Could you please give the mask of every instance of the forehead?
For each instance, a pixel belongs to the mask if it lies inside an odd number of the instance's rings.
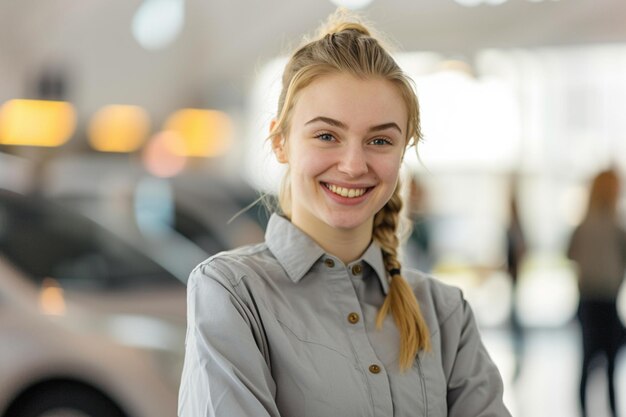
[[[350,127],[357,128],[361,126],[366,127],[384,123],[395,122],[404,129],[407,124],[408,116],[407,106],[398,87],[391,81],[381,78],[360,78],[347,74],[338,73],[319,77],[299,92],[295,101],[293,111],[293,125],[305,123],[313,118],[320,116],[325,116],[342,121]]]

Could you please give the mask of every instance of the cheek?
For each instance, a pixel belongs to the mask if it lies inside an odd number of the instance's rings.
[[[313,150],[309,150],[298,152],[301,150],[294,150],[291,156],[290,165],[291,171],[295,174],[299,176],[304,180],[314,180],[316,176],[320,175],[328,169],[330,163],[329,158],[325,157],[323,153]]]
[[[395,184],[399,175],[401,160],[398,156],[390,156],[380,160],[376,164],[377,168],[376,171],[380,179],[386,182],[392,182]]]

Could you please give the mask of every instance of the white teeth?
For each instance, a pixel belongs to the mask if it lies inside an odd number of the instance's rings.
[[[339,196],[350,198],[354,198],[362,196],[368,189],[357,189],[340,187],[332,184],[327,184],[323,184],[331,191],[336,194],[341,195]]]

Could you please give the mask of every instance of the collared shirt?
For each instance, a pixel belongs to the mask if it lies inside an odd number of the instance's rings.
[[[413,288],[431,333],[432,351],[420,353],[411,368],[401,373],[398,362],[399,334],[392,317],[388,316],[380,330],[375,327],[376,316],[389,287],[380,248],[373,242],[359,259],[347,265],[321,248],[308,236],[283,217],[273,215],[268,225],[265,243],[219,254],[202,263],[192,272],[188,285],[188,323],[185,361],[179,397],[179,417],[217,416],[356,417],[461,416],[465,417],[510,416],[502,402],[502,383],[499,373],[483,346],[470,309],[458,290],[444,285],[415,271],[402,271]]]

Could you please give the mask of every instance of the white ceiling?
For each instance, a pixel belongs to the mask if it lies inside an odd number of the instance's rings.
[[[182,34],[174,44],[161,51],[145,51],[131,38],[130,21],[141,0],[0,0],[0,101],[30,94],[34,82],[44,67],[58,66],[69,75],[68,98],[76,104],[82,116],[87,116],[104,104],[115,103],[142,104],[158,120],[177,107],[193,105],[224,107],[234,107],[242,104],[246,90],[259,67],[271,57],[288,51],[290,45],[296,45],[302,34],[311,32],[335,7],[327,0],[186,0],[186,24]],[[540,2],[525,0],[511,0],[500,6],[461,7],[451,0],[375,0],[365,11],[365,16],[398,43],[402,50],[426,50],[470,58],[473,52],[482,48],[532,47],[613,42],[626,42],[626,0],[545,0]]]

